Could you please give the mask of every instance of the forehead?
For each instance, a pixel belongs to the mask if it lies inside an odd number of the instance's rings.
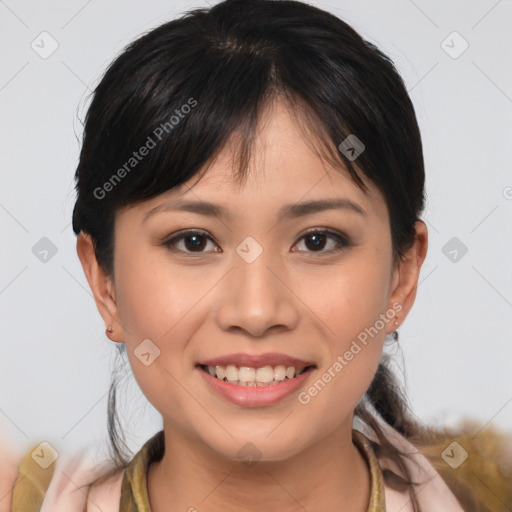
[[[234,134],[212,162],[208,166],[206,170],[182,185],[144,203],[140,207],[146,214],[166,201],[178,200],[207,201],[223,205],[225,210],[235,211],[239,214],[261,214],[264,210],[277,209],[280,205],[316,200],[323,198],[342,198],[359,205],[369,215],[380,216],[388,214],[384,198],[376,186],[363,178],[369,190],[365,192],[358,187],[346,169],[336,168],[322,157],[306,133],[297,123],[297,118],[284,102],[273,102],[265,110],[261,117],[252,146],[247,173],[243,180],[239,180],[235,157],[239,141],[239,134]]]

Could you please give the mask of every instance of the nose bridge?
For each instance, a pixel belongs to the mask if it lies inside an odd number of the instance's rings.
[[[275,277],[274,273],[269,269],[276,263],[269,250],[258,252],[249,242],[240,245],[237,249],[237,256],[234,257],[234,267],[235,265],[233,280],[236,287],[236,293],[238,296],[238,300],[245,298],[251,298],[253,302],[253,307],[257,309],[264,305],[268,305],[277,299],[276,292],[279,293],[276,289]],[[248,245],[250,250],[244,252]],[[265,301],[260,303],[264,297]],[[267,298],[262,296],[267,294]]]
[[[244,330],[255,336],[261,336],[266,330],[276,326],[292,328],[298,318],[290,291],[278,278],[281,266],[271,249],[265,249],[252,237],[247,237],[236,249],[236,254],[233,254],[233,268],[225,283],[225,289],[218,310],[218,321],[221,327],[226,330],[236,327]]]

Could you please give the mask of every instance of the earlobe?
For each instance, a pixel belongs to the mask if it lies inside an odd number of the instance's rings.
[[[416,233],[415,241],[412,246],[398,263],[393,275],[393,291],[389,303],[389,307],[393,307],[393,304],[401,304],[400,314],[396,316],[400,319],[402,325],[415,300],[417,290],[420,271],[426,256],[428,245],[428,232],[426,224],[420,220],[415,223]]]
[[[94,297],[98,310],[104,321],[106,326],[113,326],[112,333],[115,332],[116,336],[114,340],[113,334],[106,333],[111,341],[124,342],[123,333],[119,320],[117,305],[115,297],[115,291],[111,277],[105,273],[103,269],[99,264],[96,257],[93,244],[90,235],[81,232],[77,238],[77,253],[83,268],[86,277]]]

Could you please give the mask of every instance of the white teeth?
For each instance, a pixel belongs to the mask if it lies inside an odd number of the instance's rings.
[[[268,383],[274,380],[274,369],[270,366],[266,366],[264,367],[258,368],[256,371],[255,380],[260,383]]]
[[[254,368],[246,367],[241,367],[239,370],[239,378],[240,382],[251,382],[255,380],[256,371]]]
[[[297,368],[293,366],[278,365],[274,367],[268,365],[260,368],[244,367],[238,367],[234,365],[218,366],[208,366],[208,373],[212,376],[231,383],[243,386],[257,386],[259,387],[278,384],[286,379],[291,379],[300,375],[305,371],[304,367]]]
[[[274,368],[274,380],[276,380],[281,381],[285,379],[286,375],[286,370],[285,366],[281,365],[279,365]]]
[[[220,366],[216,366],[215,369],[217,377],[218,378],[222,380],[223,380],[226,375],[226,371],[224,367]]]
[[[226,368],[226,379],[230,382],[235,382],[239,380],[239,372],[238,368],[233,365],[228,365]]]

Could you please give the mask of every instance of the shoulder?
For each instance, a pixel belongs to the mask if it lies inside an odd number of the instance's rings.
[[[462,508],[457,498],[423,454],[407,439],[394,429],[381,421],[378,421],[380,427],[388,441],[405,456],[395,459],[387,455],[388,450],[383,450],[374,433],[366,429],[363,429],[374,451],[383,483],[386,508],[386,512],[415,512],[412,489],[406,482],[415,482],[413,488],[416,499],[423,512],[470,512]]]
[[[473,423],[465,422],[454,428],[444,428],[432,429],[423,438],[407,439],[389,426],[381,424],[386,435],[397,449],[409,455],[403,459],[410,472],[413,481],[419,483],[415,487],[422,508],[428,512],[432,509],[436,511],[495,512],[503,510],[503,504],[512,504],[512,433],[506,433]],[[407,492],[400,493],[386,484],[386,504],[390,503],[389,511],[400,510],[404,512],[410,504],[410,498]],[[379,463],[383,472],[388,471],[396,475],[404,476],[400,468],[387,458],[381,458]]]
[[[99,458],[94,449],[86,448],[72,455],[59,454],[55,460],[40,464],[47,455],[40,443],[32,446],[22,456],[5,458],[5,446],[0,446],[0,491],[2,492],[0,502],[0,512],[119,512],[121,489],[124,471],[114,466],[105,458]],[[37,460],[39,454],[42,460]]]
[[[45,464],[45,456],[44,449],[37,444],[33,446],[23,455],[14,456],[12,449],[8,448],[3,439],[0,449],[0,469],[1,491],[0,512],[24,512],[39,511],[43,498],[53,476],[54,466]]]
[[[118,512],[120,509],[121,493],[124,474],[124,470],[119,469],[115,469],[94,482],[89,488],[87,512]]]
[[[477,510],[482,512],[503,510],[503,504],[512,505],[512,432],[504,432],[490,426],[481,425],[476,422],[465,421],[457,427],[438,429],[433,433],[432,440],[423,445],[419,446],[419,450],[423,453],[457,497],[467,511]]]

